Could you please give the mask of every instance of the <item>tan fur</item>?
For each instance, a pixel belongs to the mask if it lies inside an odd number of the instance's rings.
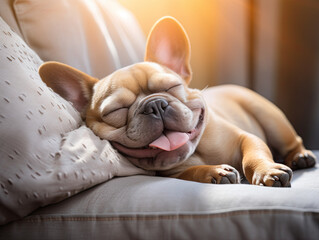
[[[152,29],[147,42],[145,62],[135,64],[119,70],[99,81],[75,69],[61,63],[47,62],[39,69],[42,80],[68,100],[72,101],[85,118],[87,126],[98,136],[109,141],[135,165],[144,169],[156,171],[159,175],[206,183],[239,183],[241,173],[251,184],[271,186],[289,186],[292,175],[291,169],[311,167],[315,164],[315,158],[311,151],[305,149],[300,138],[282,112],[269,101],[252,91],[242,87],[229,85],[209,88],[203,92],[188,87],[192,74],[190,63],[190,44],[185,31],[175,19],[168,17],[159,20]],[[175,150],[167,151],[149,148],[149,144],[167,130],[189,134],[191,136],[188,142]],[[285,164],[275,163],[270,148],[277,150],[284,159]]]

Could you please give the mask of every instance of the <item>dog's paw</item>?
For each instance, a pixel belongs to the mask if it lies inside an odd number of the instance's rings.
[[[295,154],[290,164],[290,168],[293,170],[308,168],[313,167],[316,163],[316,158],[312,152],[308,150],[303,151],[305,152]]]
[[[258,170],[256,170],[253,176],[252,183],[252,184],[259,185],[277,187],[289,187],[291,186],[290,182],[292,178],[292,170],[288,167],[282,164],[275,163],[271,163]]]
[[[226,164],[221,164],[223,165],[203,165],[193,166],[187,169],[178,175],[177,178],[185,180],[194,181],[203,183],[224,184],[233,184],[240,183],[240,175],[238,171],[234,168]]]
[[[220,165],[212,166],[210,173],[208,177],[209,178],[211,183],[216,184],[235,184],[240,183],[240,175],[238,171],[234,168],[226,164],[224,164]]]

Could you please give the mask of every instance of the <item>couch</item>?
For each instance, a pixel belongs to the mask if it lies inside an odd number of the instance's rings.
[[[291,188],[274,188],[250,185],[243,181],[242,184],[230,185],[205,184],[155,176],[150,172],[137,168],[114,150],[108,142],[97,137],[87,128],[73,106],[51,90],[42,82],[37,71],[42,62],[50,60],[61,61],[100,79],[118,68],[143,60],[145,38],[133,15],[113,0],[4,0],[0,4],[0,158],[0,239],[192,239],[319,239],[319,167],[295,171]],[[319,153],[314,151],[318,159]]]

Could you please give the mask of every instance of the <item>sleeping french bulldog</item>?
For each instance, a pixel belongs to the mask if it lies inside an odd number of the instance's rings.
[[[252,91],[242,87],[229,85],[214,87],[201,91],[187,87],[193,75],[190,65],[190,45],[189,40],[183,28],[174,18],[164,17],[155,24],[149,35],[146,48],[145,61],[121,69],[100,80],[64,64],[56,62],[46,62],[39,69],[40,76],[46,84],[67,100],[72,102],[77,110],[80,111],[88,127],[99,137],[110,141],[113,147],[135,165],[143,169],[156,171],[158,175],[206,183],[239,183],[242,174],[251,184],[280,187],[289,187],[292,176],[292,170],[314,166],[316,161],[312,152],[305,149],[301,139],[281,111],[269,101]],[[284,159],[284,164],[275,163],[270,149],[276,149]]]

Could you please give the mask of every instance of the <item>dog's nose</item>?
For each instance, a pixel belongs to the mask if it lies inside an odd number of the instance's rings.
[[[145,104],[144,109],[144,110],[143,114],[148,115],[153,115],[153,117],[160,118],[162,118],[163,113],[164,113],[167,106],[168,106],[168,102],[164,99],[153,99]]]

